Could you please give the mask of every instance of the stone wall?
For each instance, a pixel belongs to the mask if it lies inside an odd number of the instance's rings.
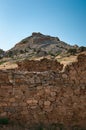
[[[46,125],[54,123],[58,123],[65,124],[66,127],[70,126],[71,127],[75,125],[86,128],[86,77],[86,55],[81,54],[78,58],[78,62],[76,62],[66,67],[64,72],[52,71],[51,69],[50,71],[34,72],[15,70],[9,70],[1,71],[0,69],[0,117],[7,117],[11,120],[19,122],[28,126],[29,127],[36,124],[40,124],[42,123]]]
[[[31,71],[36,71],[34,72],[43,71],[47,71],[52,70],[57,71],[55,70],[61,71],[63,69],[63,65],[56,61],[57,60],[52,60],[44,58],[45,59],[37,60],[33,61],[35,60],[25,60],[17,63],[18,65],[18,70]]]

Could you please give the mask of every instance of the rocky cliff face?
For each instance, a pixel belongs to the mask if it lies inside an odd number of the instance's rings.
[[[81,128],[85,130],[86,128],[86,104],[85,106],[86,98],[86,54],[82,54],[78,56],[77,61],[66,67],[64,71],[52,70],[47,69],[43,71],[35,71],[35,67],[34,67],[33,71],[27,71],[27,67],[25,70],[25,65],[20,72],[20,70],[6,70],[4,71],[0,70],[0,118],[5,117],[6,117],[13,121],[19,122],[24,125],[28,127],[28,129],[32,127],[32,126],[36,128],[35,126],[38,124],[43,124],[47,129],[49,125],[51,130],[51,128],[53,129],[52,123],[53,125],[54,123],[57,128],[57,129],[62,129],[64,123],[64,127],[68,130],[75,129],[80,129]]]

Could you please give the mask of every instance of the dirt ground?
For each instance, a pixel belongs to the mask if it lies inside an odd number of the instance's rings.
[[[2,64],[1,63],[0,68],[1,70],[12,69],[13,69],[17,68],[17,64],[15,63],[10,62],[6,62]]]

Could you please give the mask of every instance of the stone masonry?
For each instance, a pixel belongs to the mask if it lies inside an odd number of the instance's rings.
[[[78,56],[78,61],[67,66],[66,67],[64,71],[52,70],[40,71],[36,71],[14,70],[0,70],[0,117],[7,117],[11,120],[19,122],[28,126],[41,123],[45,124],[60,123],[65,124],[65,126],[69,126],[78,125],[82,127],[86,128],[86,55],[84,54],[80,54],[82,55]]]
[[[61,71],[63,68],[63,64],[61,64],[55,60],[53,60],[44,58],[40,60],[25,60],[17,63],[18,65],[18,70],[31,71],[39,72],[40,70],[40,72],[45,71],[51,71],[49,70],[58,71],[56,70]]]

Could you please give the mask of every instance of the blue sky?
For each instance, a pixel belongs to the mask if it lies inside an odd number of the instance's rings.
[[[31,35],[33,31],[34,32],[40,32],[47,35],[56,36],[60,38],[61,40],[66,42],[72,45],[74,44],[78,44],[80,46],[86,46],[86,0],[0,0],[0,48],[7,50],[11,48],[18,42],[24,38]]]

